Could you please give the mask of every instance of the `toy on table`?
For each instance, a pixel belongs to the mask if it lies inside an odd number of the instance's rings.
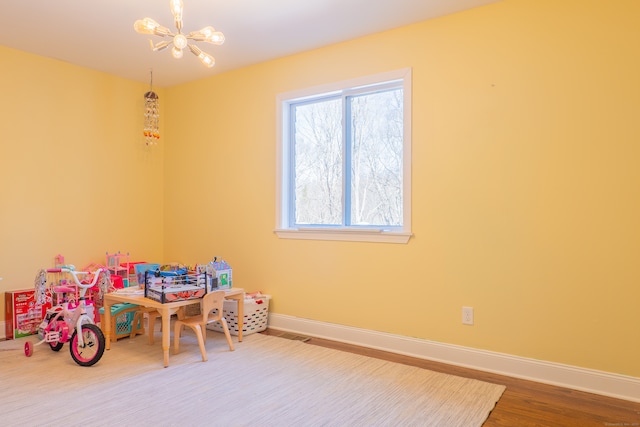
[[[111,273],[112,281],[123,284],[120,288],[129,286],[129,281],[130,259],[129,252],[125,255],[119,252],[111,254],[106,253],[106,269]]]

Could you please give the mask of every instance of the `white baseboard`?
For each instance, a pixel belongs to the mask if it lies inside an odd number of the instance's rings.
[[[380,332],[283,315],[269,313],[269,328],[361,346],[444,363],[568,388],[636,402],[640,402],[640,378],[605,372],[556,363],[543,361],[505,354]]]

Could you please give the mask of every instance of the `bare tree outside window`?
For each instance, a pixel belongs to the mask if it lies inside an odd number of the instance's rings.
[[[351,144],[352,148],[351,181],[351,225],[397,226],[402,224],[403,142],[403,100],[401,88],[396,90],[359,96],[351,98]]]
[[[372,89],[356,95],[324,98],[292,104],[294,176],[294,222],[299,225],[337,225],[353,227],[362,226],[402,226],[403,212],[403,91],[401,86],[383,90]]]
[[[295,223],[300,224],[319,224],[326,225],[342,223],[342,169],[343,159],[341,99],[328,100],[300,105],[295,108],[295,142],[294,147],[295,169]]]

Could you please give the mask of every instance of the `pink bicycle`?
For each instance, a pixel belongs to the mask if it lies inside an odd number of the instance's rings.
[[[60,350],[65,342],[70,342],[70,352],[74,361],[82,366],[91,366],[99,361],[105,351],[105,338],[103,333],[87,312],[86,300],[85,296],[88,289],[93,288],[98,283],[98,279],[102,277],[101,287],[107,286],[110,281],[107,270],[99,269],[92,273],[76,271],[70,268],[63,267],[54,269],[42,270],[36,278],[36,291],[39,299],[43,299],[46,292],[46,273],[67,273],[71,275],[77,287],[61,284],[53,287],[52,291],[62,296],[62,302],[48,310],[44,319],[38,328],[39,342],[33,344],[29,341],[25,342],[24,353],[29,358],[33,353],[34,347],[43,343],[48,343],[51,349],[56,352]],[[68,296],[74,294],[78,288],[81,291],[78,301],[72,304]],[[79,276],[86,278],[93,273],[93,277],[90,282],[80,280]]]

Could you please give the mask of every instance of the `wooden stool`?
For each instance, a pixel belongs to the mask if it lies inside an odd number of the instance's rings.
[[[134,330],[131,330],[130,338],[134,338],[137,333],[144,334],[144,326],[143,317],[146,312],[148,319],[148,327],[147,325],[150,345],[154,344],[154,327],[156,320],[161,314],[154,308],[137,306],[137,310],[134,316],[134,324],[141,324],[141,333]]]

